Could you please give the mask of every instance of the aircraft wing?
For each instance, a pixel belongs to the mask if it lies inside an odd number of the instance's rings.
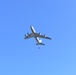
[[[39,33],[35,33],[36,37],[45,38],[46,39],[50,39],[51,41],[51,38],[46,36],[47,35],[43,35]]]
[[[28,39],[33,37],[31,32],[30,35],[28,32],[27,35],[26,34],[24,39]]]

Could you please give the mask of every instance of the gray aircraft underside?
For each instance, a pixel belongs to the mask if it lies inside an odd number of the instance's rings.
[[[32,33],[29,34],[28,32],[27,35],[26,34],[24,39],[28,39],[34,37],[35,38],[37,42],[36,45],[46,45],[42,43],[42,40],[38,39],[40,38],[38,37],[47,39],[51,40],[51,38],[46,36],[47,35],[43,35],[39,33],[36,33],[36,32],[33,26],[30,26]]]

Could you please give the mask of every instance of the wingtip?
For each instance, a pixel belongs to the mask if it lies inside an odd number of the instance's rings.
[[[34,26],[30,26],[30,28],[32,27]]]
[[[47,37],[47,39],[52,40],[51,38]]]
[[[52,38],[49,39],[52,40]]]

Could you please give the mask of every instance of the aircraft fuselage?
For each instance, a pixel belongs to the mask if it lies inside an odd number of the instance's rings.
[[[34,37],[37,42],[36,46],[37,45],[46,45],[42,43],[42,40],[38,39],[40,38],[38,37],[47,39],[51,40],[51,38],[50,38],[45,35],[39,34],[41,33],[36,33],[36,32],[33,26],[30,26],[30,30],[31,28],[32,33],[27,33],[27,35],[25,35],[25,39],[31,38]]]
[[[41,43],[41,39],[40,41],[39,39],[35,34],[36,32],[33,26],[30,26],[32,32],[32,36],[35,38],[38,43],[36,44],[40,44]]]

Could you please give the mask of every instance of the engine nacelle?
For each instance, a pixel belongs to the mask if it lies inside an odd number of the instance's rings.
[[[41,35],[41,33],[38,34]]]
[[[46,37],[45,33],[44,36]]]
[[[26,38],[26,33],[25,36]]]
[[[30,33],[27,33],[28,36]]]

